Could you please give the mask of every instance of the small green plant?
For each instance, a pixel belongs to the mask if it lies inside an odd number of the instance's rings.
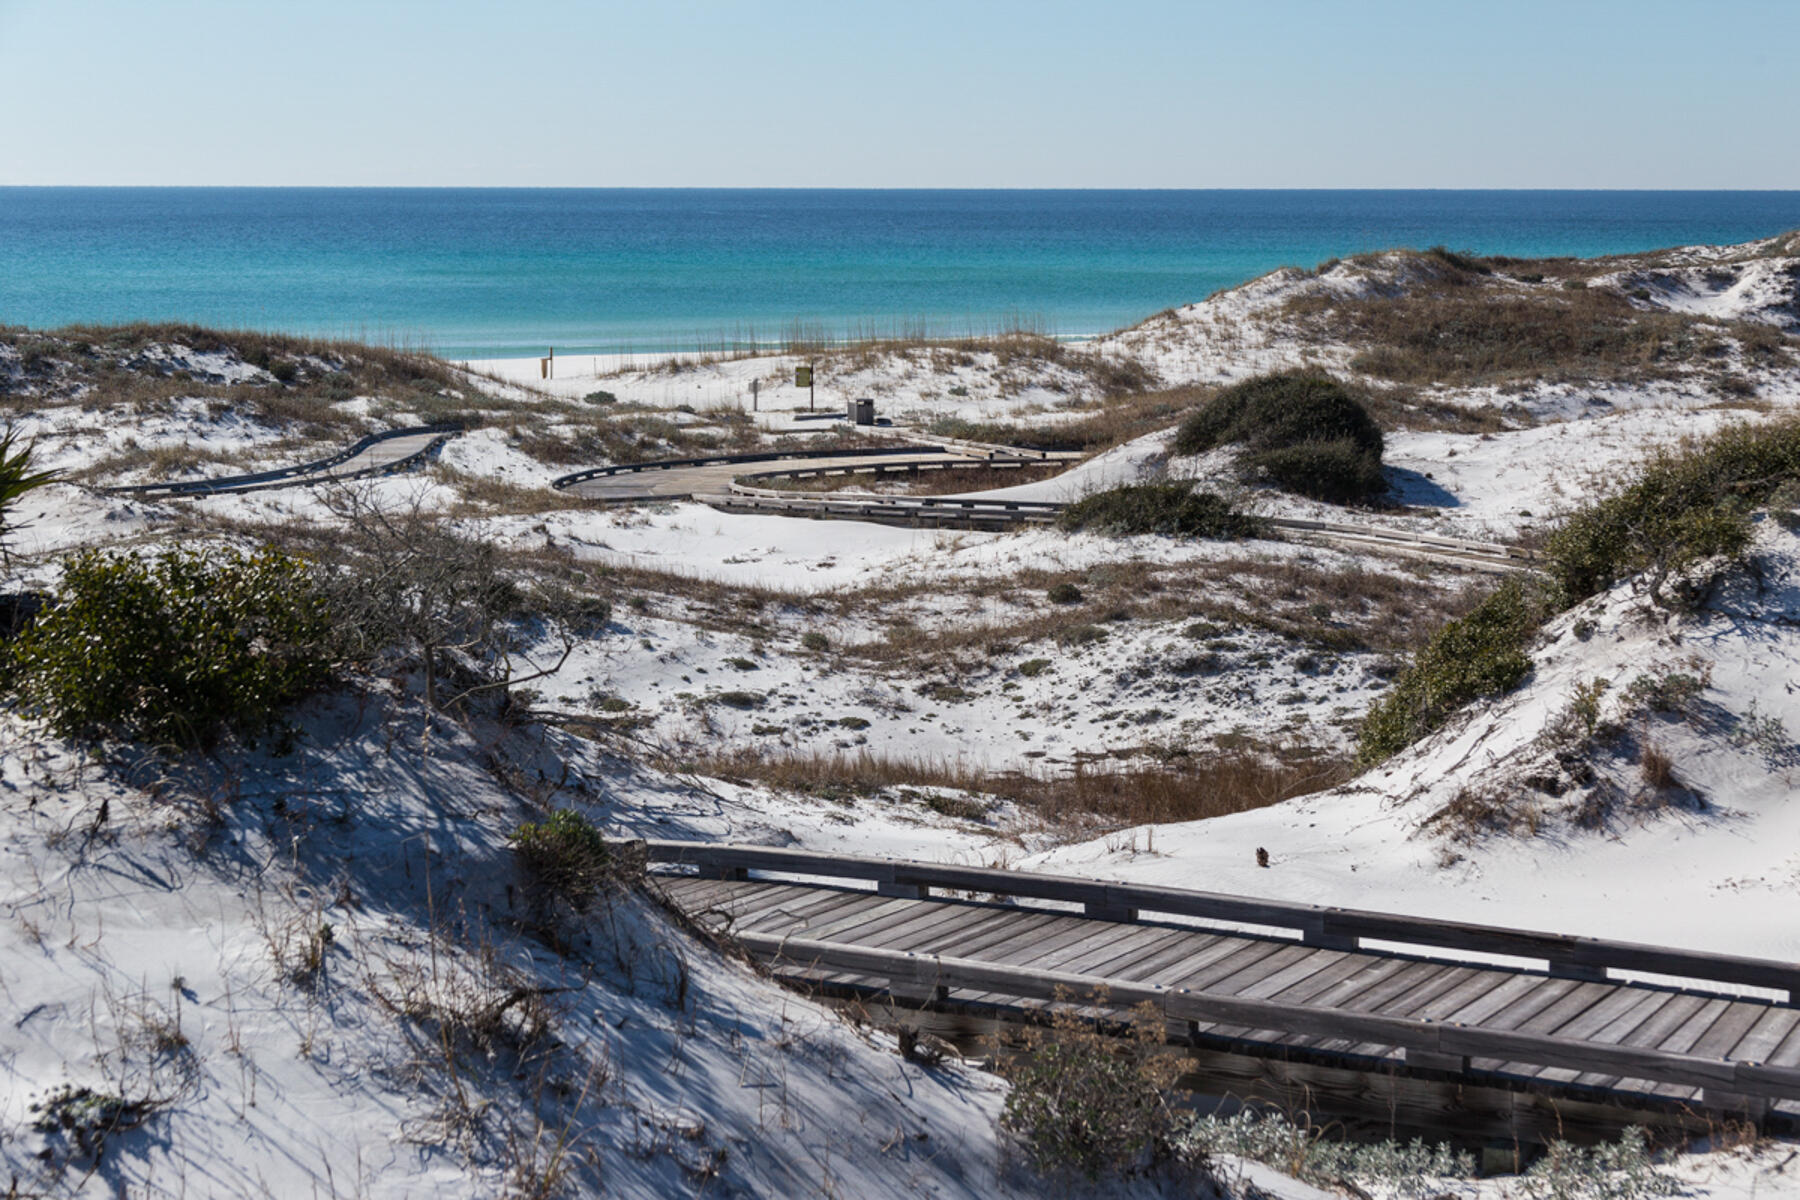
[[[1343,384],[1327,376],[1285,373],[1257,377],[1227,388],[1201,406],[1180,425],[1172,445],[1178,454],[1200,454],[1228,444],[1241,444],[1240,468],[1253,477],[1264,477],[1281,489],[1335,504],[1374,500],[1388,489],[1381,465],[1383,434],[1361,401]]]
[[[546,916],[562,903],[579,913],[585,911],[611,878],[612,856],[602,835],[585,816],[570,808],[557,811],[543,821],[522,824],[510,837],[524,895],[533,909]]]
[[[111,735],[150,743],[188,747],[207,746],[228,731],[254,738],[277,727],[286,708],[329,676],[332,622],[306,563],[276,551],[202,553],[177,550],[150,559],[88,551],[68,560],[53,603],[11,648],[18,692],[58,733],[72,737]]]
[[[840,727],[854,731],[867,730],[871,725],[870,719],[853,715],[839,718],[836,722]]]
[[[617,398],[614,393],[604,390],[597,390],[583,395],[583,402],[591,404],[600,405],[617,403]]]
[[[1443,626],[1398,677],[1389,693],[1375,705],[1361,725],[1357,760],[1364,766],[1379,763],[1442,725],[1455,710],[1477,697],[1502,694],[1522,684],[1532,667],[1525,647],[1545,616],[1542,598],[1519,581],[1508,581],[1468,614]]]
[[[1629,709],[1643,709],[1664,713],[1685,714],[1710,684],[1710,664],[1705,664],[1698,673],[1675,671],[1642,674],[1634,678],[1625,688],[1624,697]]]
[[[732,656],[725,660],[728,665],[739,671],[753,671],[759,669],[759,664],[748,658],[740,656]]]
[[[1024,1053],[1005,1068],[1011,1085],[1000,1119],[1002,1127],[1019,1137],[1034,1166],[1044,1174],[1072,1170],[1095,1180],[1107,1171],[1128,1172],[1145,1168],[1167,1155],[1173,1124],[1167,1093],[1180,1069],[1174,1060],[1161,1053],[1165,1037],[1164,1019],[1148,1002],[1133,1010],[1124,1038],[1108,1037],[1072,1011],[1067,994],[1061,994],[1049,1027],[1026,1029]],[[1097,993],[1092,1003],[1103,1007],[1106,995]]]
[[[1051,602],[1057,604],[1073,604],[1080,603],[1085,597],[1081,589],[1072,582],[1065,581],[1054,585],[1047,589],[1046,598]]]
[[[814,652],[823,652],[828,650],[830,646],[829,638],[825,634],[815,631],[808,631],[801,636],[800,643],[803,649]]]
[[[748,710],[761,707],[766,701],[765,695],[759,692],[740,690],[732,690],[719,693],[709,698],[713,702],[735,709]]]
[[[277,359],[270,362],[267,369],[272,377],[278,382],[284,384],[294,383],[299,374],[298,364],[289,359]]]
[[[1114,535],[1157,534],[1181,538],[1233,539],[1255,535],[1259,526],[1254,519],[1236,511],[1226,500],[1210,492],[1195,493],[1187,484],[1147,484],[1125,486],[1090,495],[1065,508],[1059,517],[1060,527],[1070,531],[1090,531]]]
[[[1034,658],[1020,663],[1018,667],[1019,673],[1029,678],[1036,677],[1051,667],[1051,660],[1044,658]]]

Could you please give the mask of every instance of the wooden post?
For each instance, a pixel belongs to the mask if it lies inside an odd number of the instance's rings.
[[[758,400],[759,392],[759,380],[753,379],[750,385],[753,403],[753,411],[759,411],[759,404]]]

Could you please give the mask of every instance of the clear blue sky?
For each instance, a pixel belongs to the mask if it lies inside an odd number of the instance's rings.
[[[1029,0],[640,0],[600,3],[516,0],[0,0],[0,184],[129,184],[627,186],[1800,188],[1800,0]]]

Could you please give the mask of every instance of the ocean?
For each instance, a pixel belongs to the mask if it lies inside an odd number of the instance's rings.
[[[169,320],[376,340],[463,358],[565,353],[660,352],[776,340],[797,330],[813,336],[982,333],[1017,324],[1067,338],[1108,331],[1271,270],[1384,247],[1445,245],[1484,254],[1585,256],[1691,243],[1739,242],[1800,227],[1800,192],[1383,191],[1027,191],[0,188],[0,323],[46,328],[68,323]]]

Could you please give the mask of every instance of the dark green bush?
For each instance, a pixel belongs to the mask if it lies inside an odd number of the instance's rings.
[[[1358,763],[1365,766],[1379,763],[1442,725],[1458,708],[1479,697],[1502,694],[1519,686],[1531,672],[1528,643],[1549,612],[1539,592],[1516,580],[1506,583],[1465,616],[1445,624],[1395,681],[1393,687],[1365,718],[1359,734]]]
[[[1109,534],[1162,534],[1174,537],[1232,539],[1255,534],[1257,527],[1255,520],[1234,510],[1223,498],[1211,493],[1195,493],[1189,484],[1151,484],[1124,486],[1089,496],[1065,508],[1058,521],[1067,531],[1086,530]]]
[[[329,676],[332,623],[305,561],[265,549],[254,553],[170,551],[151,559],[88,551],[68,561],[53,602],[10,650],[16,688],[26,703],[65,736],[111,735],[156,744],[195,747],[209,744],[228,731],[252,738],[277,727],[286,708]]]
[[[1544,549],[1548,570],[1566,605],[1599,593],[1630,575],[1649,571],[1652,597],[1665,604],[1664,584],[1672,576],[1711,556],[1741,554],[1751,539],[1750,511],[1768,501],[1781,484],[1800,479],[1800,419],[1789,418],[1767,425],[1729,427],[1691,448],[1656,453],[1637,480],[1617,493],[1571,514],[1550,536]]]
[[[544,821],[524,823],[509,837],[527,903],[542,915],[549,915],[559,903],[583,913],[612,878],[612,854],[603,837],[586,817],[572,809],[558,810]]]
[[[1047,598],[1053,603],[1062,604],[1071,604],[1080,603],[1084,598],[1084,594],[1078,586],[1071,582],[1065,581],[1051,586],[1046,593]]]
[[[1262,474],[1284,490],[1335,503],[1374,499],[1388,487],[1381,471],[1382,432],[1364,406],[1346,386],[1327,376],[1283,373],[1256,377],[1223,390],[1188,417],[1178,430],[1172,446],[1178,454],[1198,454],[1235,442],[1245,448],[1239,464],[1251,475]]]

